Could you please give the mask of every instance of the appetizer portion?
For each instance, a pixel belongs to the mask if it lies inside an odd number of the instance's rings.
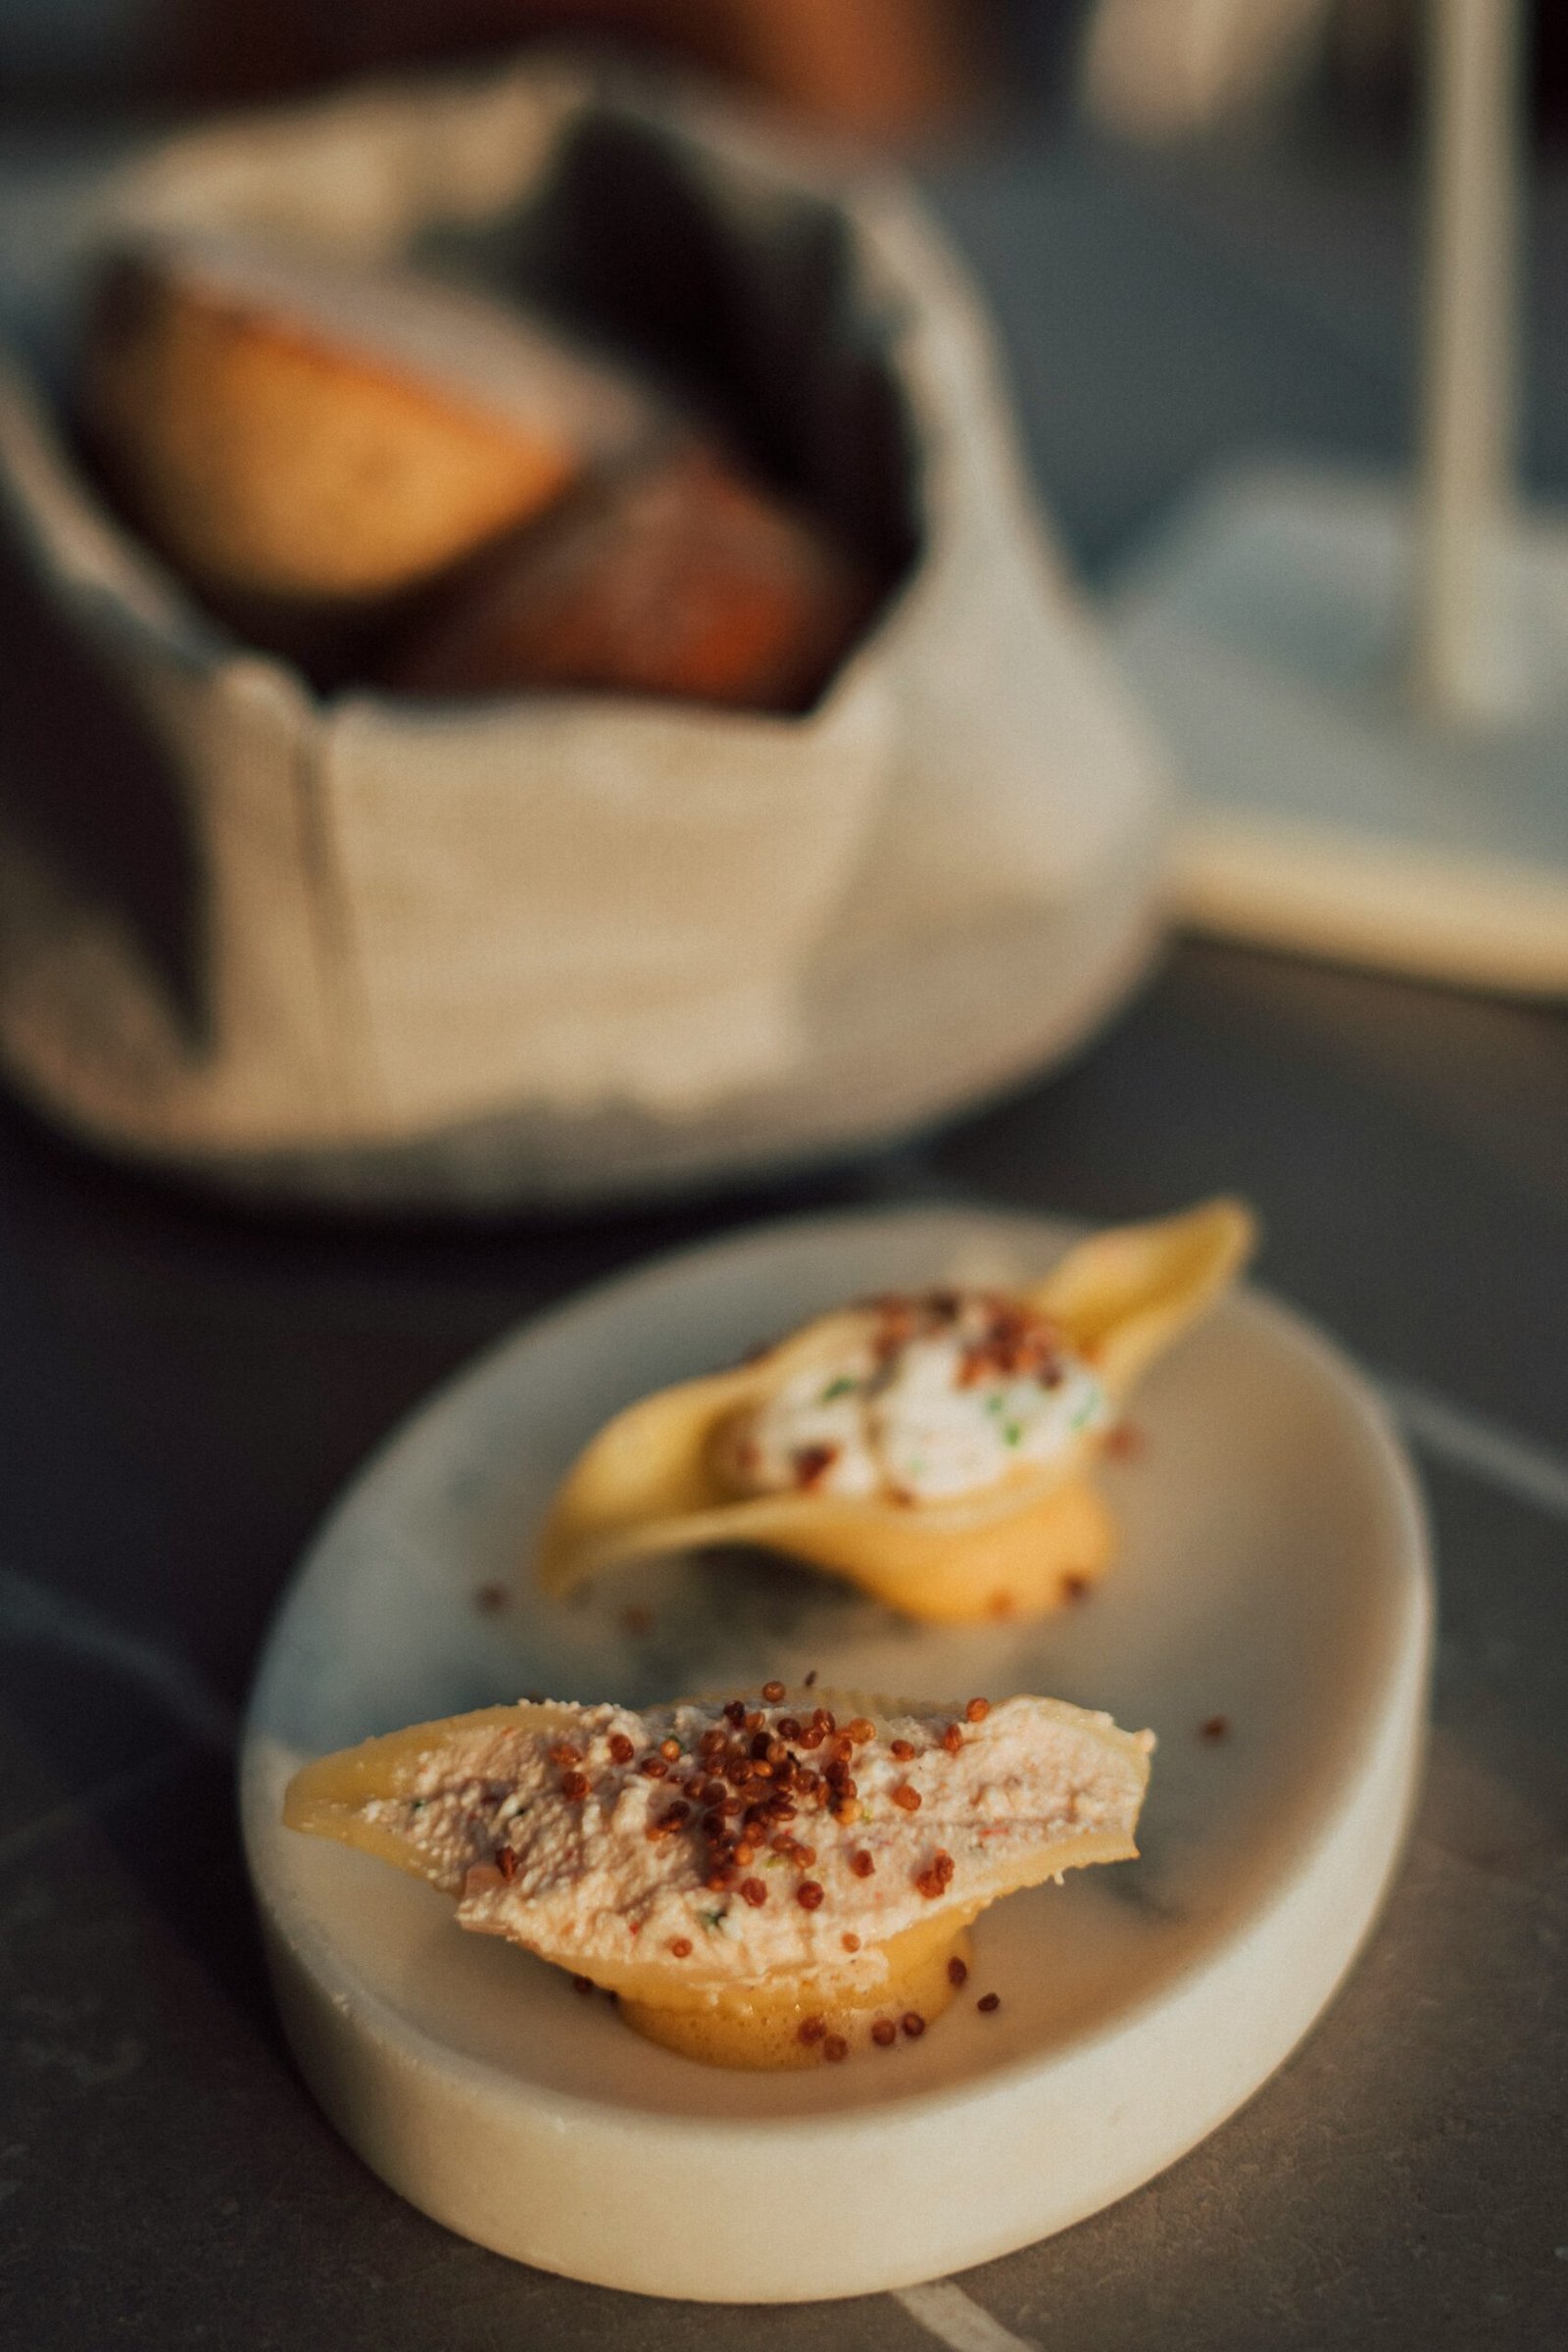
[[[918,2036],[968,1976],[967,1927],[991,1901],[1078,1866],[1131,1857],[1153,1739],[1060,1701],[1029,1696],[909,1711],[772,1684],[759,1695],[643,1710],[545,1702],[489,1708],[371,1740],[304,1767],[285,1794],[285,1823],[367,1850],[456,1895],[463,1928],[505,1936],[618,1998],[622,2017],[646,2036],[707,2062],[759,2069],[806,2065]]]
[[[1256,1229],[1244,1205],[1222,1199],[1167,1220],[1104,1231],[1071,1250],[1043,1282],[1015,1293],[954,1289],[871,1299],[822,1317],[741,1367],[660,1392],[618,1414],[587,1446],[555,1495],[534,1563],[540,1584],[556,1595],[619,1561],[718,1544],[761,1545],[841,1574],[907,1614],[937,1621],[1045,1612],[1080,1592],[1109,1564],[1116,1533],[1107,1506],[1083,1475],[1146,1366],[1215,1300],[1251,1254]]]

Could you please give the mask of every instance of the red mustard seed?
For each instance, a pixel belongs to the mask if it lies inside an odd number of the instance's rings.
[[[949,1959],[947,1972],[950,1983],[956,1987],[959,1987],[967,1981],[968,1969],[962,1958],[956,1955]]]
[[[644,1757],[638,1767],[639,1773],[644,1777],[655,1780],[662,1780],[667,1777],[668,1768],[662,1757],[651,1754]]]
[[[568,1741],[561,1741],[552,1745],[548,1751],[549,1760],[558,1767],[565,1767],[580,1764],[583,1759],[583,1750]]]
[[[921,2014],[911,2011],[904,2014],[900,2022],[905,2034],[911,2039],[920,2037],[926,2030],[925,2020]]]
[[[894,1788],[891,1793],[892,1801],[902,1809],[910,1812],[920,1809],[922,1802],[920,1793],[905,1782]]]
[[[990,1701],[983,1697],[974,1697],[969,1700],[965,1709],[965,1716],[969,1722],[977,1724],[985,1720],[990,1712]]]
[[[939,1849],[926,1869],[915,1876],[914,1885],[924,1899],[938,1899],[948,1890],[954,1877],[955,1865],[952,1856]]]
[[[591,1994],[594,1988],[592,1981],[588,1977],[574,1974],[571,1980],[573,1990],[580,1995],[586,1996]]]
[[[877,2019],[870,2028],[872,2041],[880,2047],[886,2048],[893,2046],[897,2038],[897,2028],[891,2020]]]
[[[956,1723],[949,1723],[942,1736],[942,1746],[950,1756],[956,1756],[964,1744],[962,1735]]]
[[[864,1879],[874,1874],[875,1866],[874,1860],[870,1852],[862,1848],[856,1851],[851,1858],[850,1866],[854,1874],[858,1878]]]
[[[568,1771],[562,1776],[561,1787],[562,1793],[570,1801],[578,1801],[587,1795],[589,1788],[587,1777],[579,1771]]]
[[[912,1743],[903,1739],[896,1739],[891,1743],[891,1752],[894,1758],[901,1761],[912,1760],[916,1752]]]
[[[810,1845],[798,1843],[794,1848],[794,1858],[802,1869],[809,1868],[816,1858],[816,1849]]]
[[[684,1959],[690,1956],[693,1949],[692,1941],[684,1936],[677,1936],[670,1939],[667,1947],[675,1959]]]
[[[618,1764],[625,1764],[632,1759],[634,1752],[634,1744],[630,1739],[623,1734],[618,1733],[612,1736],[609,1745],[609,1749],[612,1760]]]
[[[870,1720],[862,1716],[854,1718],[846,1727],[846,1735],[851,1741],[857,1744],[863,1744],[875,1738],[875,1728]]]
[[[1001,1996],[993,1991],[980,1997],[976,2004],[977,2009],[983,2013],[990,2014],[996,2012],[1001,2006]]]
[[[1228,1719],[1222,1715],[1215,1715],[1206,1720],[1200,1728],[1200,1736],[1206,1741],[1215,1742],[1226,1738],[1230,1729]]]
[[[785,1693],[785,1685],[780,1681],[772,1680],[762,1686],[762,1697],[770,1703],[777,1703],[783,1700]]]
[[[820,1906],[823,1900],[824,1890],[818,1883],[808,1879],[801,1882],[796,1890],[796,1899],[804,1909],[812,1910]]]
[[[830,2063],[839,2063],[847,2059],[849,2052],[849,2042],[841,2035],[827,2034],[822,2043],[823,2059]]]
[[[511,1883],[514,1878],[518,1867],[516,1853],[510,1845],[504,1844],[497,1848],[494,1859],[504,1881]]]
[[[660,1743],[660,1754],[668,1762],[677,1761],[681,1756],[682,1750],[679,1742],[672,1738],[667,1738]]]
[[[814,1444],[797,1449],[791,1457],[796,1486],[808,1492],[818,1487],[839,1457],[841,1448],[832,1444]]]
[[[848,1953],[854,1954],[859,1950],[861,1938],[852,1932],[845,1932],[841,1938],[842,1948]]]
[[[755,1877],[749,1877],[741,1882],[740,1892],[745,1901],[752,1907],[761,1907],[767,1901],[767,1889],[762,1881]]]
[[[825,2020],[818,2015],[803,2020],[798,2030],[798,2037],[801,2042],[808,2046],[813,2045],[822,2039],[826,2031]]]

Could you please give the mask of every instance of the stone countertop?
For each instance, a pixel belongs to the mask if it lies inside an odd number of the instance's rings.
[[[462,1231],[247,1220],[76,1155],[12,1109],[0,1110],[0,2339],[25,2346],[481,2352],[484,2347],[798,2347],[1071,2346],[1074,2352],[1324,2352],[1324,2347],[1544,2346],[1568,2336],[1568,1015],[1189,943],[1079,1066],[919,1144],[806,1183],[648,1215]],[[1429,1777],[1407,1862],[1359,1968],[1298,2053],[1235,2118],[1156,2181],[1071,2231],[934,2289],[822,2308],[729,2309],[650,2302],[533,2274],[452,2237],[385,2190],[325,2125],[283,2051],[260,1966],[234,1818],[230,1740],[268,1615],[312,1526],[368,1448],[445,1373],[517,1318],[654,1249],[799,1208],[951,1197],[1102,1219],[1149,1214],[1219,1187],[1250,1195],[1268,1230],[1261,1279],[1337,1334],[1385,1383],[1415,1444],[1436,1519],[1442,1617]],[[1081,557],[1102,567],[1213,457],[1273,439],[1395,455],[1403,419],[1401,200],[1394,179],[1140,166],[1019,142],[932,174],[932,191],[995,295],[1019,376],[1035,461]],[[37,140],[0,152],[0,240],[44,233],[51,151]],[[1540,480],[1568,480],[1562,408],[1545,401],[1531,452]],[[1544,391],[1568,368],[1561,318],[1535,359]]]

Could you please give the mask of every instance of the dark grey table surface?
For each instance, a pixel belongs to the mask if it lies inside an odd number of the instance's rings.
[[[93,1163],[0,1108],[0,2339],[24,2347],[514,2347],[794,2346],[1209,2348],[1553,2346],[1568,2338],[1568,1017],[1192,943],[1177,948],[1133,1008],[1074,1070],[906,1148],[785,1189],[581,1224],[398,1231],[248,1221]],[[532,2274],[448,2235],[379,2185],[318,2114],[281,2045],[261,1972],[235,1826],[229,1742],[269,1613],[313,1524],[364,1452],[441,1376],[516,1318],[653,1249],[780,1212],[939,1194],[1104,1218],[1153,1211],[1220,1186],[1250,1194],[1268,1226],[1262,1278],[1324,1323],[1387,1381],[1416,1442],[1436,1521],[1442,1616],[1429,1778],[1407,1863],[1364,1960],[1304,2046],[1237,2118],[1147,2188],[1068,2233],[966,2276],[959,2294],[751,2311],[651,2302]],[[1019,136],[984,157],[935,167],[929,186],[994,294],[1017,370],[1035,463],[1079,556],[1102,571],[1207,463],[1246,447],[1317,444],[1392,459],[1404,438],[1407,213],[1397,173],[1364,162],[1151,166]],[[1568,482],[1568,332],[1552,310],[1568,208],[1546,188],[1539,246],[1532,474],[1548,488]],[[43,266],[72,142],[17,131],[0,151],[1,246],[17,275]]]

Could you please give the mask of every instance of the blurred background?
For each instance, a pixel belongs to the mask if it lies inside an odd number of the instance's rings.
[[[1217,2137],[1138,2198],[984,2275],[991,2306],[1048,2342],[1181,2347],[1545,2343],[1562,2334],[1564,1676],[1568,1461],[1561,1340],[1568,1323],[1568,1025],[1560,1004],[1179,935],[1116,1021],[1063,1070],[854,1160],[590,1215],[390,1223],[234,1208],[81,1152],[0,1097],[0,1886],[17,2004],[0,2169],[27,2343],[295,2342],[304,2295],[326,2341],[483,2347],[503,2340],[662,2346],[664,2315],[531,2277],[435,2232],[364,2176],[313,2110],[277,2040],[235,1842],[228,1745],[270,1614],[312,1528],[366,1453],[439,1380],[521,1317],[656,1250],[782,1212],[938,1199],[1109,1220],[1234,1189],[1257,1203],[1268,1239],[1261,1274],[1381,1376],[1428,1473],[1444,1571],[1432,1777],[1408,1869],[1372,1952],[1303,2054]],[[0,0],[0,314],[50,276],[82,172],[187,122],[400,69],[497,59],[562,39],[690,67],[822,138],[897,158],[947,227],[993,310],[1035,483],[1076,567],[1099,596],[1211,474],[1249,457],[1333,459],[1407,475],[1417,448],[1424,9],[1414,0]],[[1568,497],[1568,7],[1525,10],[1518,478],[1543,503]],[[902,2352],[910,2335],[865,2307],[865,2344]]]
[[[633,58],[688,64],[828,133],[894,149],[912,164],[995,300],[1042,482],[1078,557],[1101,567],[1206,460],[1249,444],[1407,458],[1413,417],[1420,0],[352,0],[332,8],[290,0],[4,0],[0,8],[0,131],[14,208],[87,139],[98,154],[105,138],[414,65],[482,61],[563,38]],[[1568,209],[1560,170],[1568,119],[1568,16],[1545,6],[1526,12],[1525,104],[1536,167],[1527,260],[1524,478],[1538,488],[1568,481],[1568,362],[1548,312],[1568,260]],[[1209,266],[1201,299],[1188,301],[1180,268],[1201,246]],[[15,209],[7,269],[25,270],[27,241]]]
[[[241,0],[218,10],[195,0],[9,0],[0,17],[0,65],[13,105],[94,108],[269,98],[393,67],[501,56],[529,41],[580,37],[638,56],[694,62],[845,130],[901,140],[942,130],[979,108],[1047,108],[1061,118],[1082,111],[1125,134],[1152,141],[1230,128],[1276,136],[1290,123],[1382,142],[1408,117],[1420,0],[361,0],[329,10],[298,0]],[[1539,8],[1532,30],[1531,101],[1541,125],[1560,129],[1568,94],[1568,29],[1557,10]]]

